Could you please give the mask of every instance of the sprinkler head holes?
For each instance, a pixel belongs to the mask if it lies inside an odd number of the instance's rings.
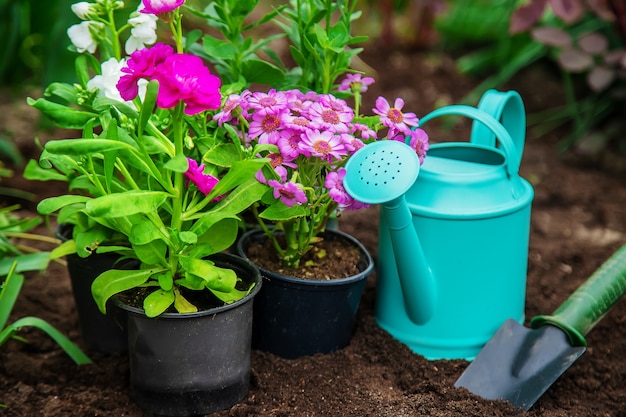
[[[360,201],[371,204],[378,204],[390,201],[401,196],[412,186],[416,179],[419,171],[419,160],[416,154],[410,147],[403,143],[391,140],[385,140],[367,145],[355,153],[348,161],[346,165],[346,175],[344,179],[344,186],[347,192],[354,198]]]

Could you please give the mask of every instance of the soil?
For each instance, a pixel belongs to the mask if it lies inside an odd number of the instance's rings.
[[[429,361],[411,351],[377,326],[374,319],[376,280],[376,273],[368,279],[351,345],[335,353],[287,360],[253,350],[250,393],[244,401],[215,416],[517,416],[525,414],[507,403],[482,399],[453,385],[469,363],[462,360]],[[553,311],[626,240],[626,182],[623,172],[623,158],[609,152],[603,158],[572,152],[564,155],[557,152],[557,143],[565,136],[563,131],[539,136],[530,131],[520,171],[535,187],[531,225],[527,285],[526,318]],[[52,341],[36,330],[24,329],[19,333],[30,342],[26,344],[12,339],[0,349],[0,403],[6,404],[0,415],[10,417],[122,416],[141,417],[142,413],[129,396],[128,363],[125,355],[106,356],[91,354],[95,364],[77,367]],[[580,416],[626,416],[626,336],[626,303],[622,298],[587,336],[588,348],[585,354],[546,392],[526,415],[551,417]],[[402,96],[406,102],[405,109],[423,115],[434,108],[460,101],[480,80],[462,77],[454,69],[454,59],[442,53],[369,48],[362,58],[378,72],[367,99],[373,101],[380,94],[391,100]],[[66,269],[54,263],[45,274],[30,274],[10,320],[28,315],[41,316],[81,345],[77,316]],[[562,93],[558,76],[539,64],[520,74],[502,89],[514,88],[522,94],[530,113],[559,103]],[[0,126],[17,140],[26,155],[38,155],[32,144],[38,114],[24,104],[24,95],[3,93]],[[377,208],[344,214],[339,221],[339,228],[359,239],[377,260]],[[468,124],[462,121],[449,129],[433,124],[428,127],[432,141],[468,138]],[[17,176],[2,184],[32,191],[39,199],[63,189],[50,184],[24,182]],[[63,133],[38,131],[41,140]],[[24,207],[32,212],[32,204]],[[596,163],[611,160],[611,164]]]

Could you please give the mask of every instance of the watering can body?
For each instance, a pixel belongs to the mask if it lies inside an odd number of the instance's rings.
[[[523,323],[524,315],[531,206],[534,192],[531,185],[518,174],[525,134],[525,117],[522,100],[516,92],[501,93],[490,89],[485,95],[477,108],[466,106],[449,106],[434,111],[421,119],[421,126],[437,117],[449,115],[465,116],[474,120],[470,141],[432,144],[414,185],[406,192],[405,197],[420,244],[420,256],[414,259],[423,259],[434,283],[432,294],[403,294],[402,279],[423,279],[419,276],[399,276],[399,270],[406,275],[406,268],[398,268],[397,262],[404,262],[395,256],[389,226],[388,212],[381,209],[377,279],[376,322],[397,339],[428,359],[473,359],[503,323],[510,317]],[[432,306],[426,316],[416,321],[407,309],[407,303],[422,303]]]

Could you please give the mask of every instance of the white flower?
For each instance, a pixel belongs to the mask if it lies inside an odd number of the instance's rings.
[[[123,100],[117,87],[118,80],[125,74],[121,70],[126,64],[125,58],[118,62],[115,58],[111,58],[101,64],[101,75],[97,75],[88,81],[87,86],[89,90],[97,89],[99,90],[98,94],[108,98],[125,104],[135,109],[136,107],[132,101],[127,101]],[[139,96],[142,101],[145,97],[148,81],[144,79],[138,80]]]
[[[83,20],[88,20],[88,15],[91,11],[91,8],[92,4],[88,2],[77,2],[79,3],[72,4],[71,7],[72,12],[80,19]]]
[[[67,33],[72,43],[80,53],[87,51],[90,53],[94,53],[97,47],[97,42],[93,35],[93,31],[103,29],[103,24],[91,21],[84,21],[79,24],[73,25],[68,28]]]
[[[141,14],[136,17],[129,19],[128,22],[132,27],[131,31],[131,35],[125,43],[125,52],[130,55],[134,51],[145,48],[146,45],[150,45],[155,43],[157,39],[156,31],[158,18],[154,15],[145,14]]]
[[[118,89],[117,88],[117,83],[123,74],[121,70],[125,65],[125,58],[118,62],[115,58],[111,58],[101,64],[101,75],[97,75],[88,81],[87,86],[90,89],[99,89],[99,95],[124,103],[125,102],[121,97]]]

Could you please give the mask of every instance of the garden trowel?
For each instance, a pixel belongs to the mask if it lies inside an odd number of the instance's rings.
[[[463,387],[483,398],[492,400],[503,399],[527,411],[541,396],[586,350],[586,341],[584,337],[611,308],[626,291],[626,246],[625,244],[567,299],[552,315],[542,315],[534,317],[530,322],[530,329],[524,327],[512,318],[506,321],[483,348],[457,381],[454,387]]]

